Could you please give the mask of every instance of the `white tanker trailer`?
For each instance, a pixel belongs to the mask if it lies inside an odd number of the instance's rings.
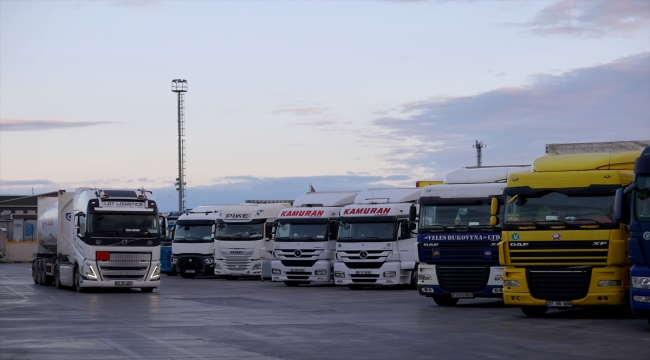
[[[113,287],[139,288],[145,292],[150,292],[160,285],[160,247],[161,235],[157,205],[150,190],[104,190],[85,188],[77,188],[74,193],[61,190],[55,195],[47,195],[39,196],[37,204],[38,220],[38,253],[32,264],[32,275],[34,283],[44,285],[54,284],[57,289],[66,286],[72,287],[81,292],[88,288]]]

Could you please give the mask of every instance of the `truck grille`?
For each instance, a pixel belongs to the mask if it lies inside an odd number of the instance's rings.
[[[584,267],[580,268],[565,268],[547,269],[531,268],[526,271],[528,285],[531,294],[534,298],[544,300],[575,300],[584,298],[588,292],[591,279],[591,267]]]
[[[179,262],[179,270],[201,270],[202,268],[202,262],[200,258],[196,257],[182,257]]]
[[[594,265],[605,266],[607,261],[609,241],[601,241],[586,240],[582,241],[545,241],[511,242],[507,243],[510,255],[512,266],[559,265],[573,266]]]
[[[294,267],[310,267],[314,266],[317,261],[317,259],[315,260],[281,260],[281,262],[283,266]]]
[[[345,262],[344,264],[350,269],[379,269],[385,263],[383,262]]]
[[[144,280],[147,274],[151,263],[151,253],[128,253],[110,252],[110,260],[106,261],[97,261],[98,269],[103,279],[108,280],[118,280],[122,279],[139,280]]]
[[[249,268],[251,261],[249,256],[243,256],[229,255],[225,257],[225,266],[229,271],[240,272],[246,271]]]
[[[489,266],[476,267],[462,266],[436,266],[437,275],[441,288],[446,291],[471,292],[482,291],[485,287],[488,280],[490,270]]]
[[[425,247],[422,242],[417,244],[421,255],[421,260],[428,263],[443,262],[461,262],[470,261],[474,262],[499,261],[498,247],[490,247],[491,242],[440,242],[437,247]],[[435,251],[439,252],[439,255],[434,255]],[[486,255],[487,250],[490,254]]]

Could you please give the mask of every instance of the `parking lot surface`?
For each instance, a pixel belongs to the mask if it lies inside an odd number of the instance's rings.
[[[301,286],[293,289],[283,284],[242,279],[231,281],[214,277],[181,278],[164,276],[161,287],[150,293],[142,293],[138,290],[100,290],[88,293],[81,293],[33,284],[28,264],[0,264],[0,358],[7,359],[490,359],[650,359],[650,327],[645,320],[634,319],[623,311],[604,309],[551,310],[545,318],[527,318],[519,309],[505,307],[497,300],[462,300],[456,307],[442,307],[410,290],[395,288],[380,288],[357,290],[334,286]]]

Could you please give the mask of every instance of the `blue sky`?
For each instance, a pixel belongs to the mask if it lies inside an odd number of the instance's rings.
[[[0,1],[0,194],[25,194],[80,186],[119,187],[144,186],[155,191],[164,210],[174,210],[177,203],[173,182],[177,175],[176,97],[170,90],[171,79],[187,78],[186,115],[187,205],[192,207],[208,203],[233,203],[252,198],[294,198],[313,184],[316,190],[349,190],[388,186],[411,186],[419,179],[442,179],[448,171],[475,164],[474,140],[484,141],[484,165],[529,163],[543,152],[546,143],[634,140],[650,140],[650,2],[630,0],[614,1],[208,1]]]

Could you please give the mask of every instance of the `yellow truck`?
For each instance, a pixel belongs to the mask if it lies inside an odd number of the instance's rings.
[[[624,212],[630,206],[624,204],[623,188],[632,182],[634,162],[647,142],[617,142],[611,143],[559,144],[547,145],[547,153],[533,161],[532,172],[511,174],[508,178],[505,190],[502,241],[499,245],[499,261],[505,266],[503,278],[503,296],[505,304],[519,306],[527,316],[543,316],[549,308],[565,308],[598,305],[625,305],[629,300],[629,270],[631,266],[627,256],[627,240],[630,232],[626,227],[629,217]],[[492,204],[493,222],[497,222],[498,205]]]

